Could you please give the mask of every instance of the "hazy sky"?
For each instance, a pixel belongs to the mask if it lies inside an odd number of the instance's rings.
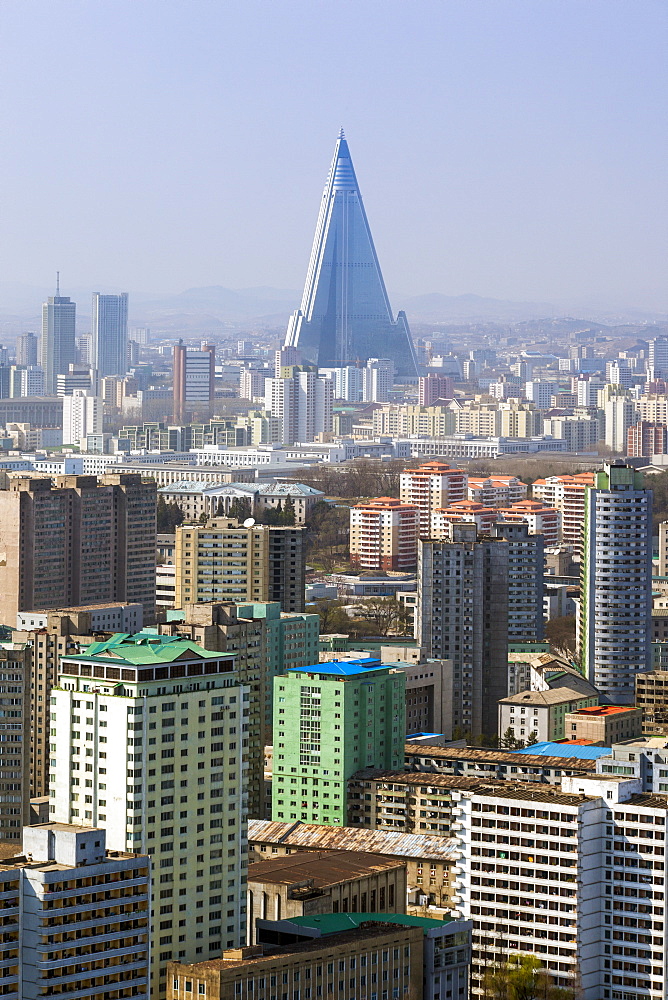
[[[207,285],[302,288],[322,189],[340,125],[346,132],[390,295],[432,292],[667,309],[668,9],[662,0],[202,0],[1,0],[0,13],[0,280],[48,286],[57,267],[66,286],[162,293]]]

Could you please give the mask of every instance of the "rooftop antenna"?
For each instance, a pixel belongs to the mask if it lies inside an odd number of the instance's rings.
[[[345,135],[343,127],[341,127],[339,133],[339,139],[345,139]]]
[[[60,273],[58,270],[56,273],[57,277],[56,286],[56,296],[59,297],[60,295]]]

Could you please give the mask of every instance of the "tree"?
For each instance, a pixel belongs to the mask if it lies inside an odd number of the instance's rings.
[[[237,519],[241,525],[251,514],[251,504],[249,499],[245,498],[235,498],[230,505],[229,517]],[[222,501],[218,501],[220,506]]]
[[[516,738],[514,728],[510,725],[504,733],[502,737],[499,738],[498,743],[499,748],[512,750],[521,749],[523,745],[523,742]]]
[[[320,618],[320,634],[330,634],[335,633],[346,634],[350,634],[350,630],[351,620],[343,609],[343,602],[339,600],[332,600],[322,599],[314,602],[316,612]]]
[[[534,745],[539,742],[538,737],[538,732],[534,729],[529,735],[525,745],[528,747]]]
[[[546,624],[545,631],[546,637],[550,645],[566,654],[569,657],[574,657],[576,652],[576,621],[575,616],[564,616],[550,619]]]
[[[166,503],[164,496],[159,496],[157,503],[156,514],[156,524],[158,533],[174,533],[176,527],[182,523],[184,519],[184,514],[180,507],[175,503]]]
[[[294,526],[296,522],[296,514],[294,501],[291,496],[288,496],[283,507],[281,523],[286,526]]]
[[[484,996],[491,1000],[574,1000],[579,994],[579,988],[574,984],[574,990],[565,990],[555,986],[551,975],[535,955],[521,954],[513,957],[506,964],[494,964],[484,972],[482,983]]]
[[[361,613],[360,617],[374,626],[376,635],[386,636],[398,622],[401,612],[401,607],[395,597],[374,597],[361,604],[357,610]]]

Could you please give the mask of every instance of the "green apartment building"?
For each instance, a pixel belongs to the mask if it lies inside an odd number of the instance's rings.
[[[364,660],[338,661],[291,669],[274,680],[274,739],[272,793],[272,819],[279,821],[300,820],[304,822],[346,826],[346,789],[348,778],[362,767],[374,767],[391,770],[403,769],[405,732],[405,676],[402,671],[370,658]]]

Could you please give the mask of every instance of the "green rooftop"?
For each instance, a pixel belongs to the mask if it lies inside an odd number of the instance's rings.
[[[163,663],[170,663],[180,659],[232,658],[227,654],[206,650],[194,642],[179,636],[162,636],[140,632],[134,635],[119,632],[106,641],[93,643],[86,647],[87,653],[68,655],[68,659],[90,661],[102,659],[107,660],[112,659],[133,666],[150,666]]]
[[[352,929],[357,929],[363,923],[371,921],[393,923],[410,926],[418,926],[423,928],[425,932],[435,927],[442,927],[444,923],[450,922],[453,918],[448,915],[442,919],[425,918],[407,914],[395,913],[359,913],[347,912],[343,913],[328,913],[318,915],[286,918],[291,924],[318,929],[325,935],[338,933]]]

